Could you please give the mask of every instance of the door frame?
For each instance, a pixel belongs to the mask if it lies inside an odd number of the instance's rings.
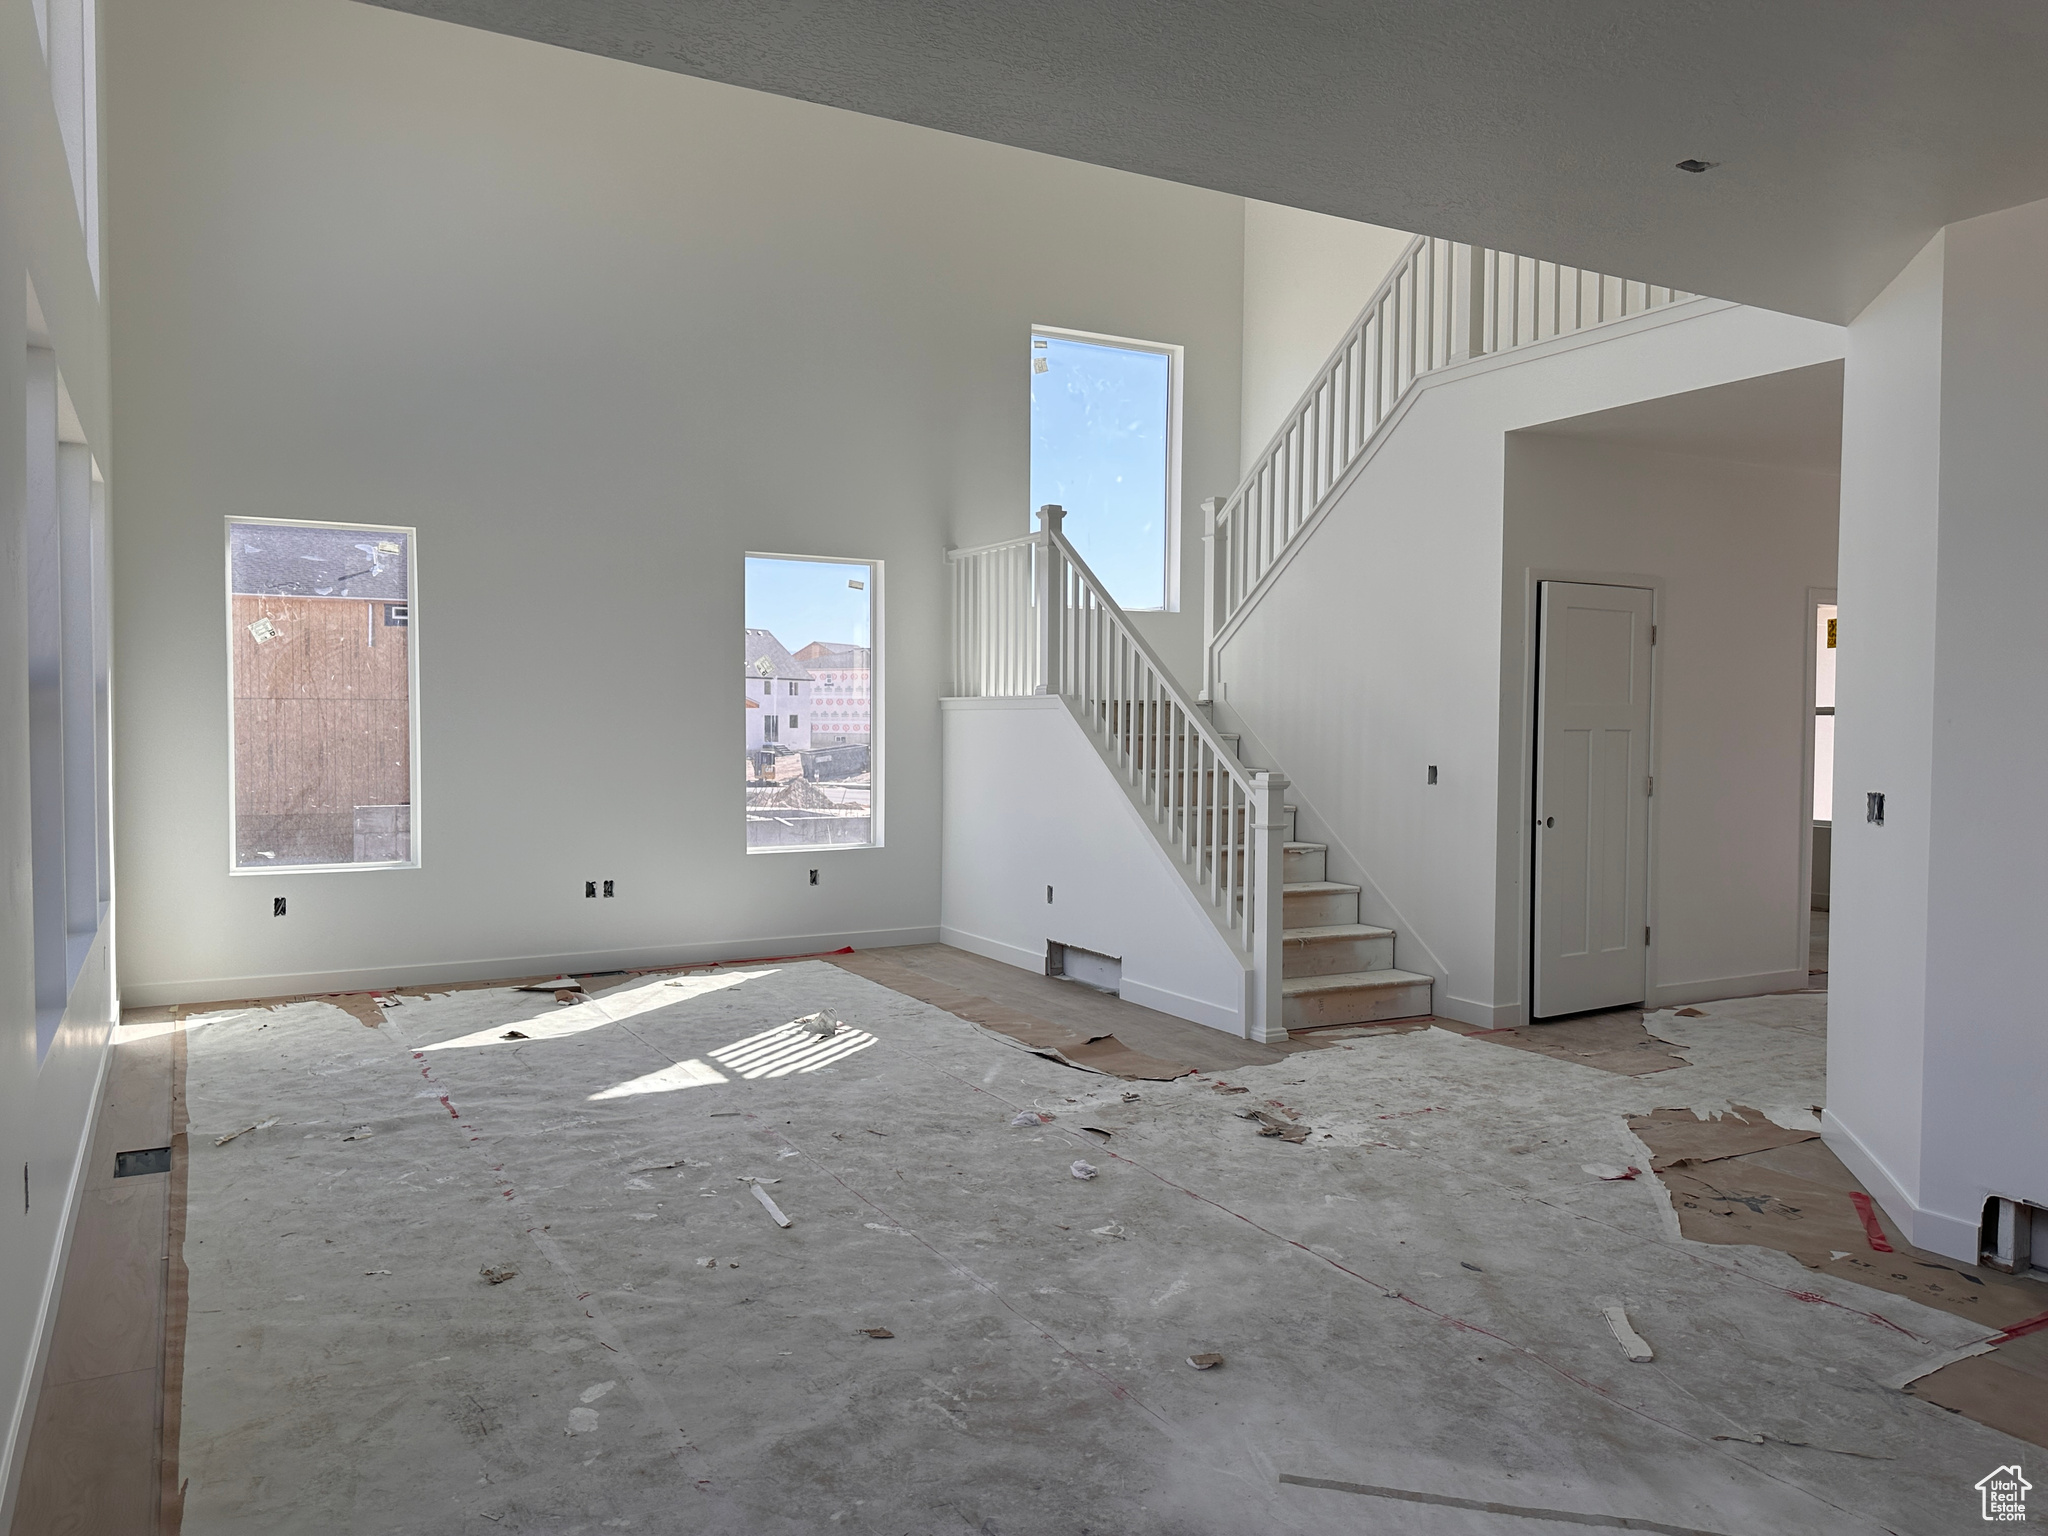
[[[1804,659],[1801,793],[1800,824],[1803,831],[1800,860],[1800,896],[1794,968],[1810,972],[1811,950],[1811,905],[1813,862],[1813,830],[1812,799],[1815,786],[1816,756],[1817,665],[1819,656],[1818,607],[1826,605],[1839,606],[1835,587],[1808,587],[1805,592],[1804,612],[1805,632],[1802,654]]]
[[[1548,566],[1523,569],[1522,662],[1521,753],[1513,780],[1519,787],[1517,799],[1520,898],[1514,926],[1520,951],[1516,972],[1521,997],[1514,1008],[1520,1024],[1533,1024],[1536,952],[1536,843],[1534,822],[1539,720],[1540,583],[1551,581],[1645,589],[1651,593],[1651,623],[1661,627],[1667,579],[1646,573]],[[1644,1005],[1654,1004],[1658,927],[1656,868],[1660,802],[1653,793],[1647,809],[1645,849],[1645,911],[1652,938],[1645,950]],[[1651,650],[1650,730],[1647,772],[1655,779],[1660,769],[1661,645],[1653,643]]]

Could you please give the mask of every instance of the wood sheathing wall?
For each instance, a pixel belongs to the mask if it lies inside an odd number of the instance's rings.
[[[356,808],[405,804],[410,800],[408,628],[385,623],[385,603],[370,600],[237,594],[232,598],[237,863],[247,863],[268,851],[280,863],[345,863],[355,859]],[[267,617],[278,634],[259,643],[249,628]]]

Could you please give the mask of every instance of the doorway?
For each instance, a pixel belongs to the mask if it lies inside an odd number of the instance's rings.
[[[1809,669],[1810,693],[1807,802],[1810,814],[1810,831],[1807,930],[1808,986],[1825,986],[1828,967],[1828,929],[1831,901],[1831,858],[1835,721],[1835,680],[1838,630],[1836,596],[1834,589],[1809,589],[1807,634],[1811,653]]]
[[[1647,588],[1544,580],[1538,590],[1532,1016],[1539,1019],[1641,1003],[1647,995],[1648,905],[1648,802],[1655,788],[1650,777],[1651,683],[1654,594]]]

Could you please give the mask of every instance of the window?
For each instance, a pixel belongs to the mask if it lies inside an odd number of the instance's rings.
[[[109,744],[107,536],[104,484],[48,342],[47,329],[31,286],[28,295],[26,375],[24,560],[30,834],[31,955],[38,1061],[47,1053],[102,925],[111,897]]]
[[[96,289],[100,278],[97,0],[37,0],[35,11],[54,104],[92,279]]]
[[[1167,609],[1177,607],[1180,347],[1037,328],[1031,334],[1031,418],[1030,503],[1034,525],[1037,507],[1053,502],[1065,508],[1067,538],[1124,609]]]
[[[881,567],[879,563],[749,554],[745,563],[744,689],[746,745],[745,825],[749,852],[874,845],[879,842],[878,737],[873,710]],[[822,715],[816,705],[829,676],[859,676],[862,696]],[[786,703],[782,714],[753,696],[751,685],[759,680],[762,700],[778,697]]]
[[[238,519],[229,521],[229,630],[232,694],[232,869],[239,871],[416,865],[416,652],[409,628],[414,592],[414,534],[405,528]]]

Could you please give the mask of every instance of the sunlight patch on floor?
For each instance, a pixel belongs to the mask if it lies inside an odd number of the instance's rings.
[[[808,1073],[876,1044],[876,1036],[855,1028],[844,1028],[829,1037],[815,1034],[794,1021],[711,1052],[711,1058],[744,1079],[777,1078],[796,1073]]]
[[[730,1081],[726,1076],[700,1060],[691,1059],[617,1085],[589,1096],[589,1101],[594,1102],[724,1083]]]
[[[666,979],[569,1006],[530,1019],[494,1025],[474,1033],[419,1047],[424,1052],[505,1044],[508,1032],[515,1031],[525,1038],[509,1042],[516,1044],[574,1035],[776,973],[772,970],[728,971]]]

